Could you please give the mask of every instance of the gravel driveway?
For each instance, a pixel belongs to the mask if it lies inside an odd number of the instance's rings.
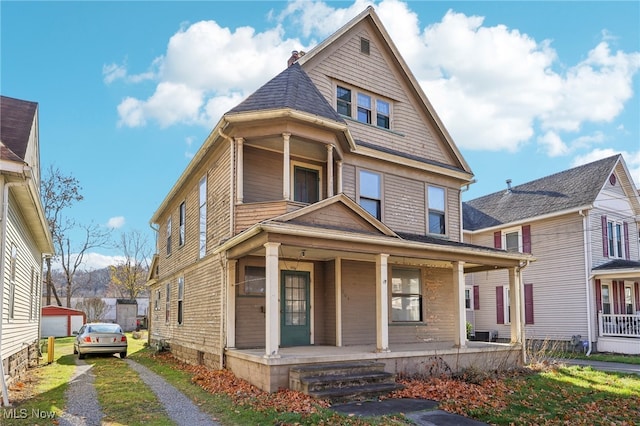
[[[104,415],[97,399],[97,393],[94,386],[95,375],[91,370],[92,366],[83,361],[76,358],[76,369],[69,383],[69,387],[65,393],[66,407],[59,419],[59,426],[101,426]],[[131,369],[138,373],[143,382],[152,390],[165,409],[168,416],[179,426],[222,426],[217,422],[213,421],[208,415],[200,411],[198,407],[182,393],[162,378],[147,368],[129,359],[125,359]]]

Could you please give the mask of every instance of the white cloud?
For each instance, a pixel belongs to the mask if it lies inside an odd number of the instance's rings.
[[[640,189],[640,150],[634,152],[622,151],[618,151],[608,148],[603,149],[596,149],[586,154],[582,155],[576,156],[573,161],[572,167],[582,165],[618,154],[622,154],[626,165],[637,189]]]
[[[103,71],[104,81],[107,85],[118,79],[122,79],[126,77],[127,71],[125,66],[114,64],[110,64],[108,65],[103,65]]]
[[[117,229],[122,227],[125,223],[125,218],[122,216],[116,216],[118,217],[113,217],[108,220],[107,223],[107,227],[111,229]]]
[[[393,0],[372,1],[357,0],[342,9],[329,2],[296,0],[291,2],[279,13],[273,27],[260,32],[250,27],[226,28],[213,21],[202,21],[183,27],[169,39],[165,53],[148,67],[158,80],[155,92],[145,99],[128,97],[118,106],[119,125],[134,127],[154,122],[163,127],[180,123],[213,127],[222,115],[283,69],[292,49],[308,49],[296,38],[286,38],[284,28],[297,27],[303,37],[323,39],[370,5],[374,5],[382,22],[457,144],[464,149],[517,151],[527,144],[538,144],[539,149],[551,156],[566,155],[608,138],[596,133],[585,136],[578,133],[588,124],[612,123],[633,95],[633,79],[640,69],[640,52],[612,51],[609,42],[615,42],[615,36],[603,29],[601,42],[583,55],[585,59],[575,64],[562,63],[550,40],[541,40],[504,25],[486,26],[482,16],[470,16],[450,10],[437,22],[421,24],[410,3]],[[105,79],[127,78],[126,65],[105,67]]]

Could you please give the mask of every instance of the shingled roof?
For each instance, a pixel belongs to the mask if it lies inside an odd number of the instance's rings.
[[[607,179],[620,159],[620,154],[545,177],[505,190],[488,195],[463,203],[463,226],[465,230],[474,231],[569,209],[592,204],[598,195]]]
[[[18,159],[24,160],[31,130],[38,104],[34,102],[26,101],[3,96],[0,96],[0,136],[2,159],[9,159],[14,161]]]
[[[227,113],[229,114],[287,108],[312,114],[340,122],[345,122],[318,90],[306,73],[298,63],[294,63],[257,90],[246,99]]]

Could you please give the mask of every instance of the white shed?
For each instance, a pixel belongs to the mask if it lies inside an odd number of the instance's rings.
[[[52,305],[42,307],[40,338],[51,337],[64,337],[71,336],[74,331],[78,331],[85,322],[86,318],[84,312],[74,309]]]

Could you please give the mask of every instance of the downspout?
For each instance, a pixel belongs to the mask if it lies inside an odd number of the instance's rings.
[[[524,290],[524,282],[522,272],[530,263],[528,259],[525,263],[521,263],[516,269],[518,273],[518,277],[520,289],[520,303],[521,307],[520,311],[521,345],[522,357],[523,365],[527,364],[526,344],[525,325],[525,313]]]
[[[4,372],[4,367],[2,361],[2,328],[4,321],[4,313],[3,309],[4,303],[4,293],[5,277],[7,230],[9,188],[13,186],[27,185],[30,179],[30,168],[25,166],[24,173],[24,180],[16,182],[5,182],[3,187],[2,210],[2,224],[0,238],[0,373],[2,392],[2,399],[4,407],[9,406],[8,394],[8,390]]]
[[[583,246],[585,265],[586,304],[587,314],[588,338],[587,340],[588,344],[588,350],[585,356],[590,356],[592,349],[592,323],[591,316],[592,312],[590,302],[590,284],[591,280],[590,273],[591,268],[590,265],[591,241],[587,234],[588,224],[588,216],[583,213],[583,209],[578,212],[583,218],[583,230],[584,242]]]

